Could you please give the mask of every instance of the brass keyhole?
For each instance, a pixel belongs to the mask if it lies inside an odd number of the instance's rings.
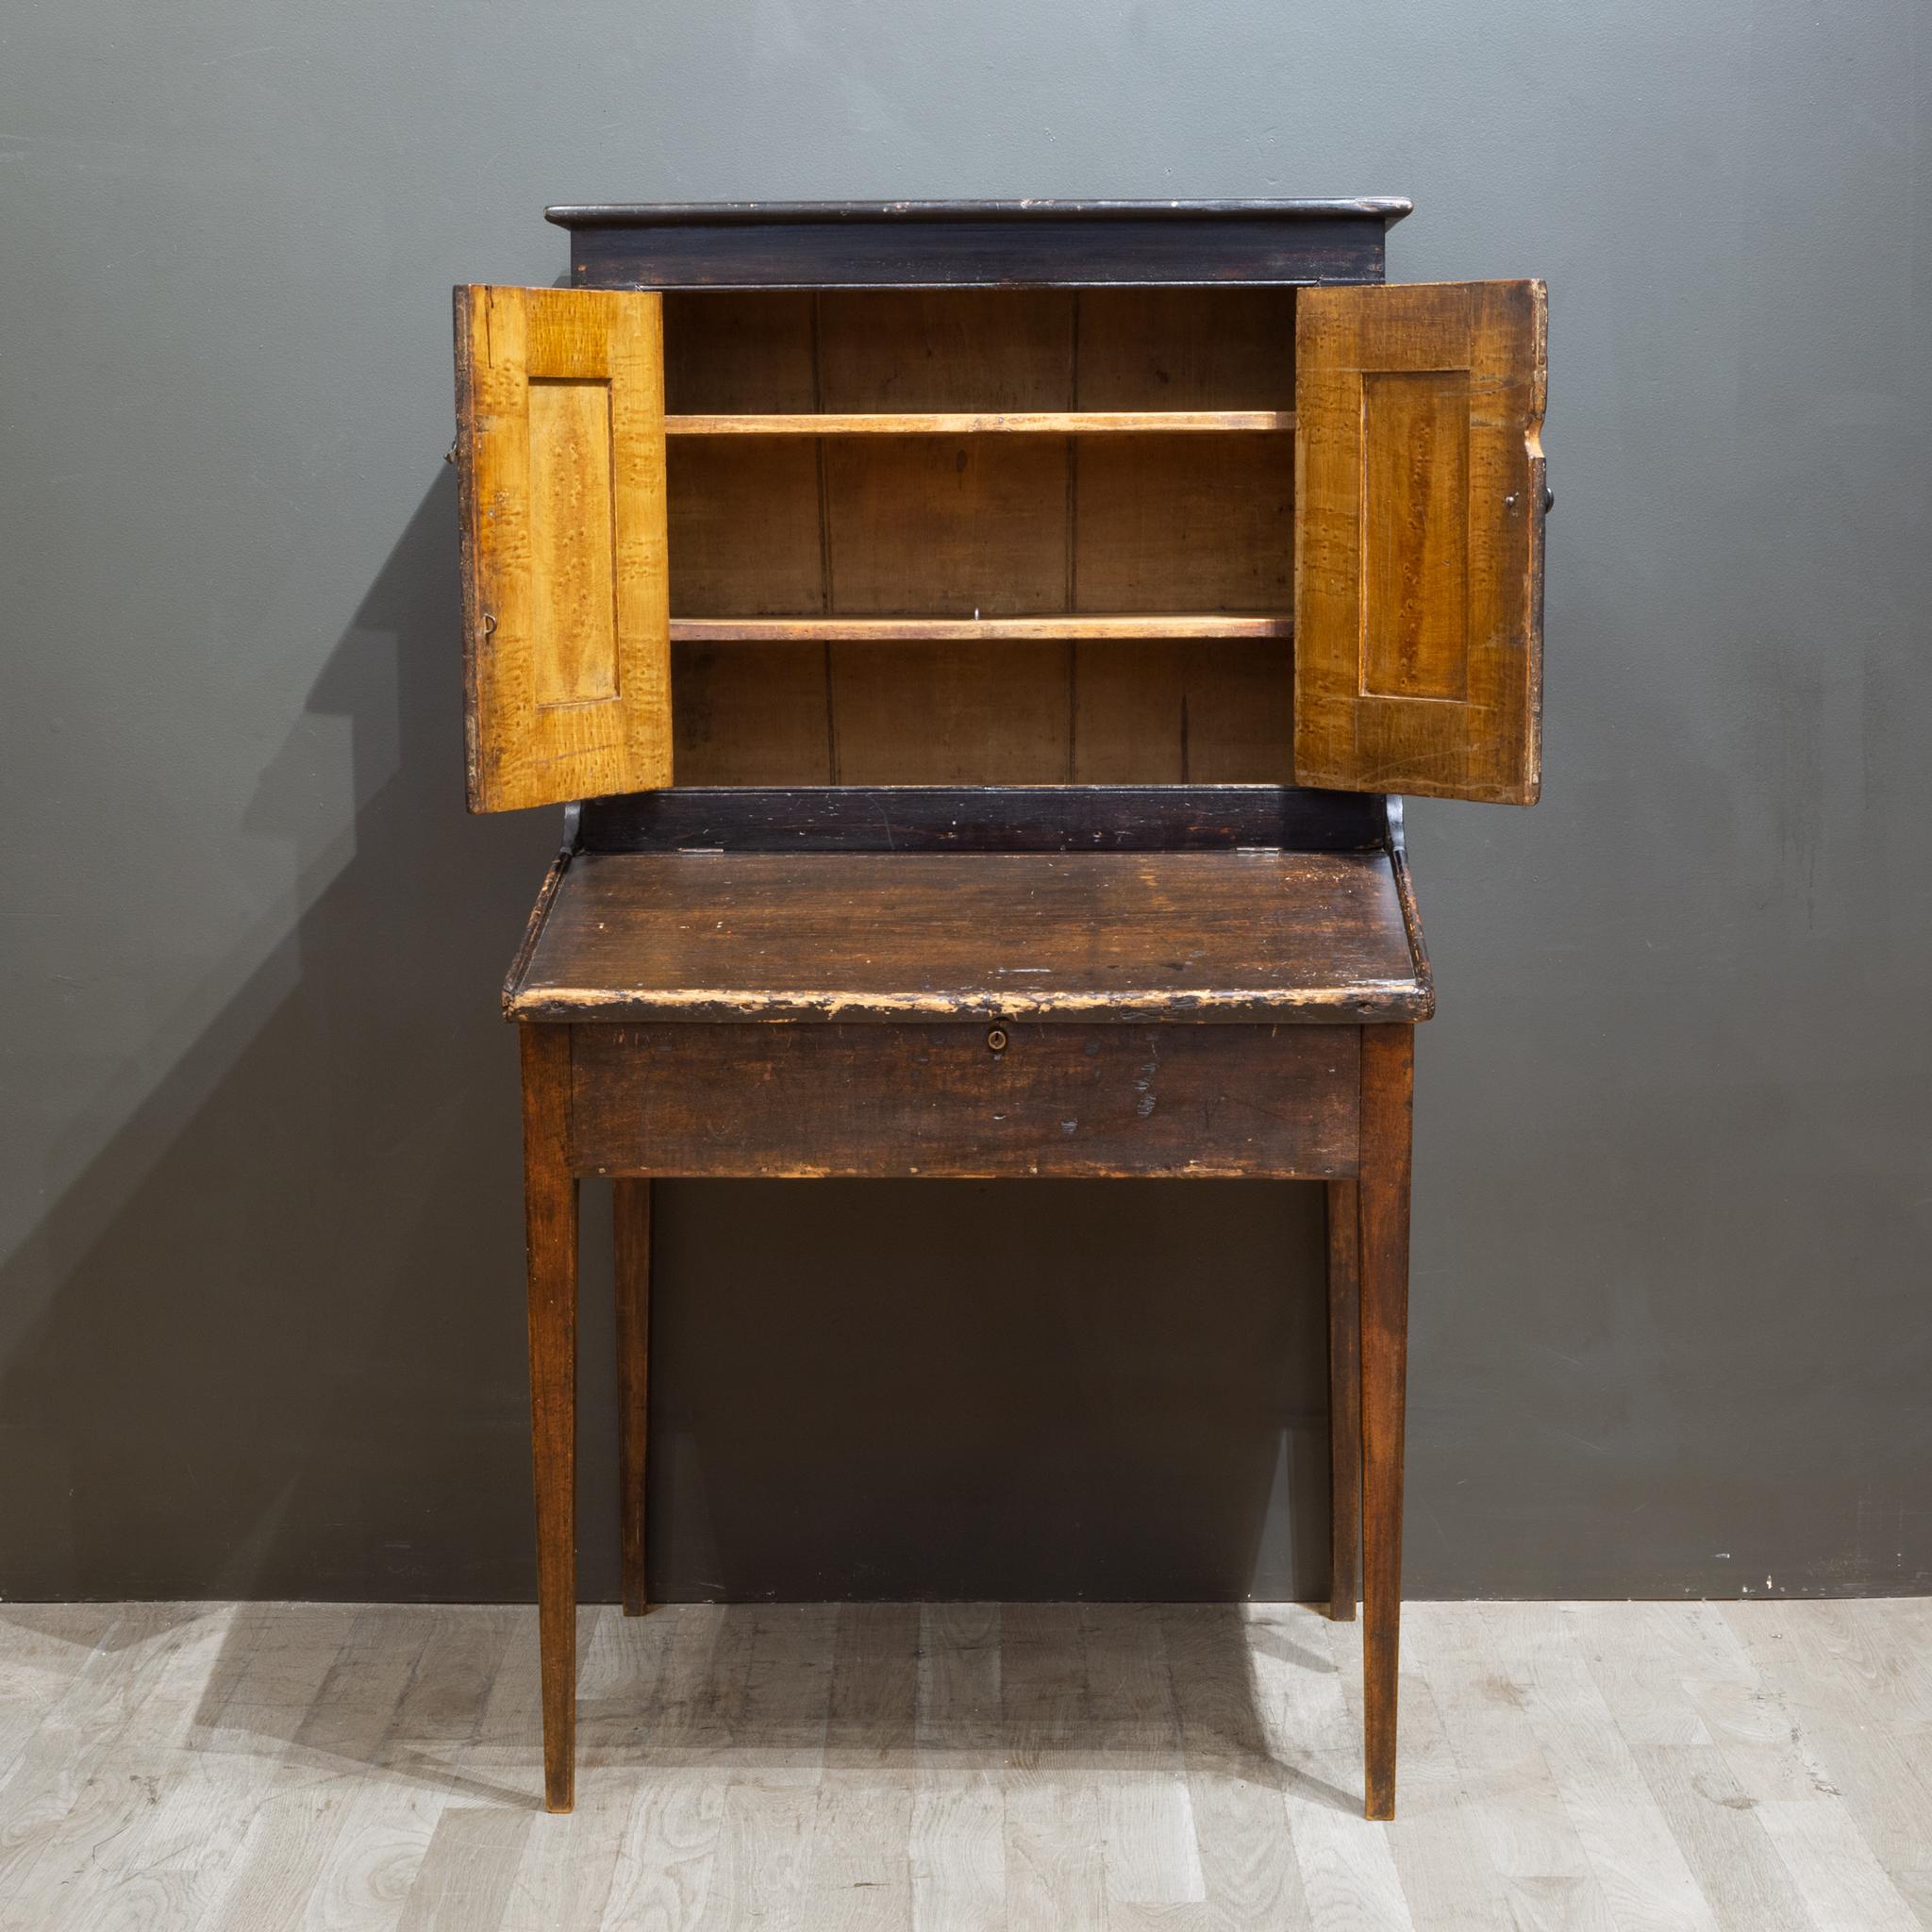
[[[1004,1053],[1008,1044],[1008,1035],[1004,1027],[994,1026],[990,1029],[987,1038],[987,1043],[991,1051],[996,1054]]]

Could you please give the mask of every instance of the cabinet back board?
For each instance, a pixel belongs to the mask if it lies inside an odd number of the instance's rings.
[[[665,297],[666,396],[669,418],[768,414],[1241,414],[1271,428],[1061,432],[1030,426],[933,435],[673,435],[668,442],[672,617],[1060,619],[1067,635],[1015,640],[679,641],[674,645],[675,765],[679,784],[941,784],[1285,782],[1288,775],[1292,532],[1293,291],[1193,289],[674,293]],[[1081,615],[1274,618],[1276,636],[1080,637]]]

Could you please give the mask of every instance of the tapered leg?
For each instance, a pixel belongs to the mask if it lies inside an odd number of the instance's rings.
[[[1410,1170],[1413,1027],[1401,1024],[1363,1027],[1358,1200],[1364,1588],[1365,1815],[1372,1820],[1393,1818],[1395,1790]]]
[[[645,1501],[648,1400],[648,1331],[652,1185],[647,1179],[619,1179],[614,1190],[616,1317],[620,1451],[621,1574],[624,1614],[640,1617],[646,1611]]]
[[[1340,1178],[1326,1183],[1327,1240],[1328,1357],[1330,1409],[1331,1570],[1330,1615],[1335,1621],[1353,1621],[1356,1616],[1360,1506],[1359,1465],[1360,1448],[1360,1324],[1357,1182]]]
[[[538,1587],[546,1809],[567,1813],[574,1805],[575,1624],[575,1356],[578,1253],[577,1183],[570,1164],[570,1029],[567,1025],[525,1024],[521,1027],[532,1426],[538,1554]]]

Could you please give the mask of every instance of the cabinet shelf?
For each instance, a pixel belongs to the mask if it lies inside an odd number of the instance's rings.
[[[1293,430],[1295,412],[1270,410],[1159,410],[1142,411],[718,414],[670,414],[664,422],[669,436],[944,436],[987,433],[1058,434],[1271,432]]]
[[[1225,614],[1191,612],[1141,614],[1060,613],[981,618],[799,616],[673,618],[671,640],[683,642],[776,641],[955,641],[1059,640],[1140,640],[1225,639],[1257,641],[1290,638],[1293,627],[1290,614]]]

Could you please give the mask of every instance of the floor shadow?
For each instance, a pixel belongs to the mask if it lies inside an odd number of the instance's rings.
[[[1077,1784],[1081,1777],[1227,1778],[1355,1816],[1361,1794],[1324,1774],[1325,1756],[1357,1749],[1319,1616],[1300,1607],[961,1603],[668,1607],[633,1620],[608,1607],[585,1611],[579,1635],[577,1760],[581,1779],[701,1780],[821,1768],[896,1779],[920,1771],[1030,1774]],[[366,1610],[326,1676],[309,1657],[314,1701],[266,1702],[251,1685],[302,1678],[302,1645],[341,1642],[344,1611],[317,1606],[243,1607],[230,1647],[204,1690],[193,1726],[197,1751],[293,1762],[321,1774],[447,1790],[466,1802],[537,1809],[542,1782],[534,1612],[494,1607],[386,1607]],[[360,1727],[336,1711],[338,1701],[371,1703],[364,1678],[378,1658],[400,1695],[395,1708],[370,1708]],[[267,1670],[258,1657],[264,1640],[278,1647]]]

